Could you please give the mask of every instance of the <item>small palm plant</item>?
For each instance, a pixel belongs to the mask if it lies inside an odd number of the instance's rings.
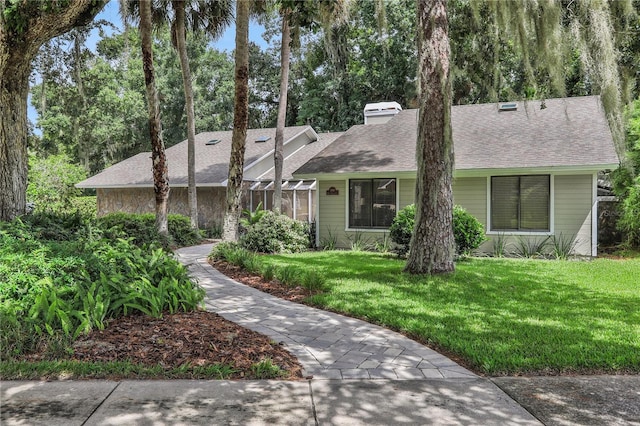
[[[254,213],[247,209],[242,210],[243,216],[240,220],[240,224],[245,228],[246,228],[259,222],[266,212],[262,207],[262,201],[256,207]]]

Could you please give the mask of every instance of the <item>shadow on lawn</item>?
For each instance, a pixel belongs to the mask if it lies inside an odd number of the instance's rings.
[[[312,303],[334,310],[344,312],[403,332],[423,342],[445,349],[463,357],[470,368],[492,375],[520,373],[554,374],[560,372],[589,372],[640,371],[639,298],[627,297],[575,284],[567,269],[557,268],[549,263],[550,274],[539,262],[490,259],[476,259],[459,264],[456,273],[441,277],[415,277],[402,273],[404,262],[366,253],[345,252],[342,256],[326,255],[299,258],[281,257],[282,262],[318,270],[327,278],[330,290],[311,299]],[[359,279],[346,284],[339,280]]]

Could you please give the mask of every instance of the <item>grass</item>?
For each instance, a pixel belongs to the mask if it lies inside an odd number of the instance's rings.
[[[361,318],[402,332],[421,341],[463,358],[468,366],[479,372],[491,375],[626,372],[640,373],[640,259],[623,260],[599,259],[592,261],[551,261],[547,260],[474,258],[457,264],[456,273],[438,277],[415,277],[401,272],[405,262],[384,255],[362,252],[327,251],[298,254],[265,256],[260,261],[278,268],[313,269],[324,278],[326,291],[310,298],[310,302],[321,307]]]
[[[111,379],[118,380],[122,378],[150,379],[230,379],[236,371],[229,366],[223,365],[193,366],[185,365],[172,369],[166,369],[160,365],[150,366],[135,364],[128,362],[95,362],[97,363],[63,360],[65,361],[40,361],[36,362],[18,361],[4,361],[0,363],[0,376],[4,380],[23,380],[80,379]]]

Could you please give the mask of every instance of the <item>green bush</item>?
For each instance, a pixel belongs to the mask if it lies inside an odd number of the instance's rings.
[[[459,206],[454,206],[453,219],[454,237],[456,245],[456,254],[464,256],[468,256],[482,244],[486,240],[484,227],[475,217]]]
[[[392,222],[390,229],[390,237],[392,242],[396,244],[396,250],[399,255],[404,255],[408,252],[415,221],[415,204],[411,204],[400,210]]]
[[[168,217],[168,228],[170,236],[174,243],[179,247],[183,247],[195,245],[201,242],[202,238],[198,232],[192,229],[190,219],[186,216],[175,214],[170,214]]]
[[[634,185],[629,188],[628,194],[622,205],[622,215],[618,223],[620,230],[624,232],[627,244],[632,247],[640,247],[640,176],[635,181]]]
[[[247,230],[246,234],[241,237],[240,244],[243,248],[256,252],[265,253],[293,253],[305,251],[309,246],[309,237],[308,224],[303,222],[297,221],[281,214],[277,214],[271,211],[266,211],[258,222],[250,226]]]
[[[473,216],[460,206],[454,206],[453,215],[453,229],[456,248],[456,254],[464,256],[469,255],[481,245],[486,239],[483,225]],[[396,245],[396,251],[401,255],[406,254],[409,250],[411,238],[415,221],[415,205],[411,204],[400,210],[394,219],[390,228],[390,235],[391,239]]]
[[[82,192],[73,185],[86,178],[86,171],[82,166],[76,165],[65,155],[52,155],[42,159],[32,154],[29,158],[29,166],[27,195],[28,201],[35,203],[35,211],[70,211],[73,199]]]
[[[169,236],[167,237],[160,235],[155,226],[155,215],[150,213],[146,214],[120,213],[112,213],[98,218],[98,224],[104,231],[106,236],[113,239],[120,238],[132,238],[134,243],[141,247],[145,245],[156,244],[168,249],[173,246],[182,247],[196,244],[201,241],[200,235],[190,227],[190,219],[185,216],[173,214],[168,215],[168,224]]]

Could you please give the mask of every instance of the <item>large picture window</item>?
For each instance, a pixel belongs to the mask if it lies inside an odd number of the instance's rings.
[[[512,231],[541,232],[550,230],[550,175],[530,175],[528,176],[503,176],[491,178],[491,231]]]
[[[396,213],[396,179],[354,179],[349,181],[349,228],[387,228],[391,225]]]

